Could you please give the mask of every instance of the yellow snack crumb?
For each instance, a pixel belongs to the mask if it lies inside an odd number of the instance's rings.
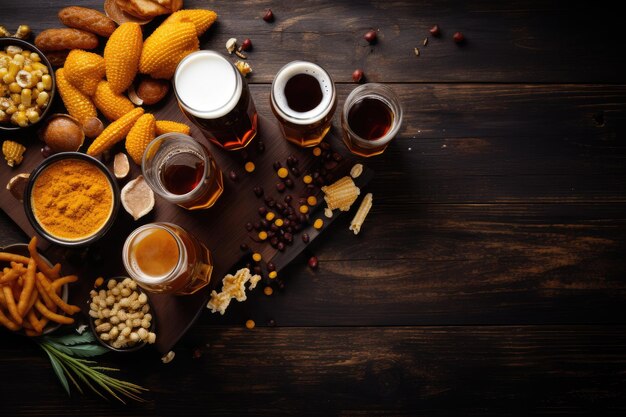
[[[317,147],[316,146],[313,150],[313,155],[317,157],[321,155],[322,151],[321,152],[321,148]]]
[[[309,207],[305,205],[301,205],[299,208],[300,213],[304,214],[308,213],[309,209]]]
[[[249,329],[253,329],[255,326],[255,322],[252,320],[247,320],[245,324],[246,328]]]
[[[254,253],[252,256],[253,260],[256,262],[260,262],[262,258],[262,255],[259,253]]]
[[[317,204],[317,200],[315,196],[309,196],[307,199],[307,204],[309,204],[311,206],[315,206]]]
[[[252,162],[250,161],[246,163],[244,167],[246,171],[246,172],[251,173],[255,170],[255,164]]]
[[[261,240],[266,240],[268,236],[266,232],[265,231],[261,231],[260,233],[259,231],[258,238]]]
[[[286,168],[282,167],[278,169],[277,174],[280,178],[286,178],[288,175],[288,171]]]
[[[267,285],[264,289],[264,294],[268,296],[272,295],[273,294],[273,290],[272,287],[268,286]]]
[[[303,182],[306,184],[310,184],[312,181],[312,177],[309,175],[305,175],[303,178]]]
[[[318,218],[319,219],[316,219],[313,225],[314,228],[319,230],[320,229],[322,228],[324,223],[323,220]]]

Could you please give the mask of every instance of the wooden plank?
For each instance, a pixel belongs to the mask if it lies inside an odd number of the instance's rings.
[[[0,368],[14,379],[0,391],[5,415],[84,415],[86,408],[91,416],[108,416],[112,413],[143,416],[180,415],[415,415],[428,413],[451,415],[503,415],[525,413],[578,415],[590,413],[608,415],[626,411],[623,395],[626,385],[626,365],[623,354],[626,345],[625,326],[491,326],[400,328],[257,328],[251,332],[243,328],[198,326],[186,337],[173,362],[167,365],[154,362],[156,358],[145,354],[98,358],[101,362],[122,367],[121,377],[151,388],[147,404],[122,409],[116,404],[103,401],[92,394],[67,399],[42,352],[26,342],[12,341],[1,346]],[[37,400],[25,405],[23,393],[35,380],[48,388],[37,391]]]
[[[243,5],[186,0],[185,8],[199,7],[216,9],[220,20],[202,39],[202,48],[225,52],[225,41],[231,37],[252,39],[254,47],[249,59],[254,70],[253,82],[269,83],[281,66],[294,59],[314,60],[326,67],[337,82],[350,82],[352,70],[361,67],[370,81],[383,82],[592,82],[623,83],[626,65],[617,51],[622,50],[622,35],[619,14],[607,7],[596,7],[568,2],[547,2],[535,0],[501,2],[445,0],[439,1],[353,2],[346,0],[329,3],[319,0],[296,3],[286,0],[247,2]],[[11,22],[29,24],[36,33],[47,28],[61,26],[56,17],[57,10],[67,5],[80,5],[102,9],[102,0],[81,0],[46,2],[26,0],[3,4],[3,16],[11,16]],[[427,47],[422,46],[423,39],[428,36],[430,27],[437,22],[442,30],[442,38],[431,38]],[[370,46],[361,37],[370,27],[379,30],[377,45]],[[468,39],[461,48],[452,41],[454,31],[462,31]],[[260,18],[269,6],[277,17],[274,23],[268,24]],[[417,58],[412,50],[418,46],[422,53]],[[158,20],[146,28],[155,27]]]

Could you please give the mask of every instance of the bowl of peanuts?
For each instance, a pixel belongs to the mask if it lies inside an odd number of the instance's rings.
[[[50,108],[55,95],[56,87],[54,74],[51,64],[43,53],[31,43],[20,39],[9,37],[2,37],[0,41],[0,130],[14,131],[32,126],[44,119]]]
[[[90,292],[89,311],[91,329],[98,340],[104,347],[117,352],[134,352],[149,344],[154,344],[156,340],[155,325],[153,310],[147,295],[130,277],[115,277],[105,280],[101,278],[97,278],[93,288]]]

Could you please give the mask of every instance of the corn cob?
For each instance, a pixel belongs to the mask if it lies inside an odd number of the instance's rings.
[[[9,140],[5,140],[2,145],[2,152],[9,167],[12,167],[21,163],[23,159],[23,155],[26,150],[24,146],[14,141]]]
[[[118,142],[124,139],[138,118],[144,113],[144,109],[139,106],[117,120],[108,125],[104,130],[94,141],[88,149],[87,154],[92,156],[96,156],[109,149]]]
[[[93,100],[95,105],[110,122],[118,119],[135,108],[135,107],[131,101],[123,95],[114,93],[112,90],[108,81],[102,81],[98,84]]]
[[[100,55],[82,50],[73,50],[69,53],[64,66],[64,71],[67,81],[87,96],[93,96],[99,82],[104,78],[105,72],[105,65],[104,60]]]
[[[188,135],[190,134],[190,127],[185,124],[167,120],[157,120],[156,123],[156,128],[155,132],[156,136],[159,136],[166,133],[176,132],[181,133]]]
[[[130,156],[137,165],[141,165],[143,155],[145,150],[148,145],[155,137],[155,117],[151,114],[143,114],[137,121],[131,129],[127,136],[125,145],[129,156]]]
[[[167,79],[172,77],[179,62],[187,55],[199,49],[199,41],[196,35],[196,30],[194,24],[185,22],[175,22],[177,23],[164,24],[160,25],[145,41],[140,60],[139,69],[141,73],[148,74],[154,78]]]
[[[180,22],[190,22],[194,24],[196,28],[196,33],[198,37],[202,35],[217,19],[217,15],[214,11],[199,9],[187,9],[178,11],[170,15],[163,23],[164,24]]]
[[[110,83],[112,91],[119,94],[126,90],[131,84],[137,72],[142,49],[143,42],[141,28],[137,23],[131,22],[126,22],[121,25],[113,32],[106,45],[104,51],[104,55],[107,79]]]
[[[81,124],[88,118],[93,117],[97,117],[97,111],[95,106],[89,97],[82,93],[68,82],[64,72],[64,68],[59,68],[56,72],[56,81],[58,89],[64,104],[70,114],[78,120]]]

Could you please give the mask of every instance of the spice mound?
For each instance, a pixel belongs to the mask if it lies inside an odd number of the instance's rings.
[[[85,161],[74,159],[68,159],[56,162],[47,167],[36,177],[31,196],[31,203],[35,219],[46,232],[55,237],[66,240],[80,240],[94,235],[104,226],[111,215],[113,207],[113,189],[104,173],[97,167]]]

